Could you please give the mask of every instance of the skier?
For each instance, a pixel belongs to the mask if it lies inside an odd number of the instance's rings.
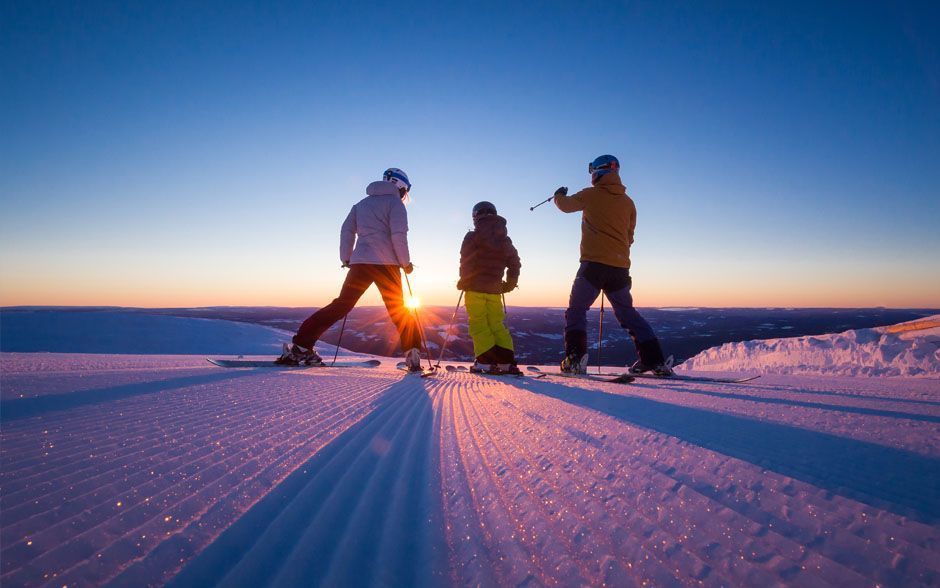
[[[410,371],[421,371],[420,337],[416,322],[404,304],[400,268],[408,275],[413,271],[407,240],[408,223],[405,202],[410,202],[409,193],[412,186],[406,173],[397,168],[389,168],[383,174],[383,179],[369,184],[366,190],[367,196],[353,206],[341,228],[340,259],[349,270],[338,297],[305,320],[289,345],[285,343],[283,353],[276,363],[291,365],[314,365],[323,362],[313,346],[324,332],[352,309],[365,291],[374,283],[378,287],[389,314],[399,332],[407,366]]]
[[[672,371],[665,359],[659,342],[652,328],[634,307],[630,291],[632,282],[629,272],[630,264],[629,254],[636,223],[636,209],[619,176],[620,163],[613,155],[601,155],[588,165],[593,185],[567,197],[567,187],[560,187],[555,191],[553,200],[558,209],[566,213],[582,211],[582,229],[580,267],[573,283],[568,306],[565,315],[565,357],[561,363],[561,371],[571,373],[585,373],[588,361],[587,350],[586,313],[602,290],[606,294],[622,327],[628,331],[635,344],[639,358],[628,370],[632,373],[652,372],[664,376],[672,375]]]
[[[496,373],[521,374],[515,360],[512,338],[504,323],[505,316],[501,295],[516,288],[521,266],[517,251],[507,233],[506,220],[500,216],[492,203],[483,201],[475,205],[472,210],[474,229],[467,233],[462,244],[460,254],[460,279],[456,287],[465,292],[465,303],[476,360],[470,371]]]

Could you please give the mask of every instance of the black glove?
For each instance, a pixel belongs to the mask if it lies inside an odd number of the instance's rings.
[[[465,291],[466,290],[466,286],[463,280],[461,278],[457,283],[456,288],[461,291]]]
[[[510,292],[516,288],[517,288],[517,284],[513,282],[508,282],[504,281],[501,288],[503,293],[507,293]]]
[[[560,187],[554,192],[554,196],[567,196],[568,191],[568,187]]]
[[[342,261],[342,268],[347,268],[347,269],[351,267],[350,265],[350,261],[346,260],[347,261]]]
[[[405,274],[410,274],[414,271],[414,267],[412,263],[408,263],[407,265],[402,267],[403,270]]]

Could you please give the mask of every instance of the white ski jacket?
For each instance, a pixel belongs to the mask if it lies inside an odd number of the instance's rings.
[[[368,185],[366,192],[368,196],[353,206],[342,226],[340,244],[340,258],[343,263],[354,264],[375,264],[405,266],[411,263],[407,240],[408,225],[406,208],[401,200],[398,189],[393,183],[384,181],[375,181]]]

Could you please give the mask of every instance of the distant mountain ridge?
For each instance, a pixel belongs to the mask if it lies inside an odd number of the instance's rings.
[[[114,327],[64,327],[60,320],[72,321],[82,314],[104,316],[117,311],[133,316],[158,315],[191,319],[214,319],[271,328],[243,338],[238,346],[223,348],[247,354],[277,352],[277,341],[285,342],[315,308],[245,307],[173,308],[164,309],[67,308],[0,308],[0,351],[79,351],[76,345],[89,350],[89,341],[100,340],[112,329],[112,342],[92,352],[149,353],[187,353],[186,349],[207,349],[191,347],[188,339],[201,337],[197,322],[180,343],[155,346],[147,344],[147,328],[140,328],[137,335],[129,335]],[[666,351],[681,362],[707,349],[731,342],[833,333],[856,329],[890,325],[938,314],[937,309],[835,309],[641,308],[641,312],[654,327]],[[549,364],[558,361],[563,353],[564,308],[509,307],[507,320],[514,337],[518,357],[523,363]],[[383,307],[357,307],[349,315],[341,346],[355,352],[385,356],[399,355],[398,337]],[[472,347],[468,333],[465,310],[460,308],[453,329],[447,329],[454,311],[454,307],[430,306],[420,310],[432,356],[437,359],[444,341],[448,338],[445,360],[472,360]],[[618,325],[612,311],[605,312],[604,338],[600,355],[603,364],[621,365],[635,361],[634,347],[628,333]],[[588,337],[592,364],[597,360],[598,309],[593,309],[588,314]],[[26,312],[43,326],[40,330],[14,332]],[[321,337],[325,343],[337,344],[341,335],[338,323]],[[48,333],[44,344],[37,348],[36,339],[43,331]],[[41,317],[50,312],[58,313],[59,318],[47,321]]]

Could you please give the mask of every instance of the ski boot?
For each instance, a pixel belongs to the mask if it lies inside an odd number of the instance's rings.
[[[481,374],[482,373],[491,373],[496,369],[496,364],[484,363],[480,362],[479,360],[475,360],[473,364],[469,367],[469,372]]]
[[[508,375],[519,376],[524,375],[515,362],[505,364],[497,364],[496,366],[497,372],[501,375]]]
[[[578,374],[583,374],[587,373],[588,358],[587,354],[580,355],[572,352],[561,361],[560,368],[563,373]]]
[[[654,365],[649,365],[642,362],[642,360],[637,360],[633,365],[628,368],[628,373],[638,374],[651,372],[655,375],[663,377],[670,377],[675,375],[672,366],[673,359],[671,355],[670,357],[660,364]]]
[[[284,343],[282,350],[282,354],[279,358],[275,360],[275,364],[284,365],[302,366],[323,365],[322,358],[318,355],[314,349],[307,349],[296,344],[290,344]]]
[[[420,350],[417,348],[412,348],[405,354],[405,363],[409,372],[419,372],[423,371],[421,360]]]

